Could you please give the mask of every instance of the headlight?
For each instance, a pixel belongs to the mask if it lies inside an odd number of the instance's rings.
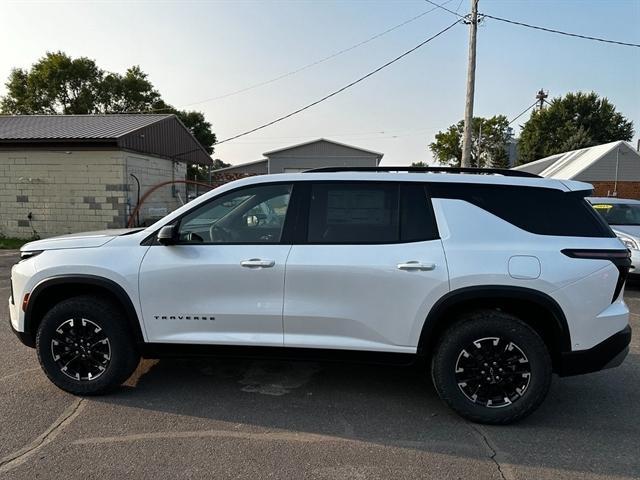
[[[630,249],[637,250],[639,249],[637,241],[630,237],[618,235],[618,238],[623,242],[626,247]]]

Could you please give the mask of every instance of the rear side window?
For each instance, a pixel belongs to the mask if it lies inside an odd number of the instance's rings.
[[[588,237],[611,237],[616,236],[590,206],[585,199],[583,193],[569,193],[554,189],[521,186],[463,184],[438,184],[429,185],[430,195],[435,198],[447,198],[464,200],[477,206],[528,232],[542,235]]]
[[[413,242],[439,239],[434,213],[423,184],[380,182],[326,182],[312,185],[311,190],[307,240],[309,243],[338,244],[367,244]]]
[[[432,240],[439,238],[434,215],[430,200],[428,198],[423,184],[401,184],[401,202],[400,235],[403,242],[412,242]]]
[[[314,184],[311,189],[308,231],[308,243],[393,243],[399,241],[399,215],[398,186],[394,184],[337,182],[324,184]]]

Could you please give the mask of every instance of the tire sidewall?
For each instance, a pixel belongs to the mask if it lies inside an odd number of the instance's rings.
[[[546,395],[549,388],[552,373],[549,353],[542,339],[532,328],[515,318],[501,314],[488,314],[478,318],[471,318],[456,325],[446,332],[436,351],[432,364],[432,376],[436,389],[443,400],[464,417],[476,422],[495,424],[510,423],[530,414],[538,407]],[[494,336],[515,344],[523,351],[529,361],[531,372],[530,382],[523,396],[507,406],[495,408],[475,404],[464,395],[457,383],[455,368],[461,350],[468,347],[475,340]]]
[[[122,378],[125,372],[131,373],[131,364],[137,357],[133,343],[123,323],[123,319],[120,312],[111,305],[103,301],[86,297],[77,297],[66,300],[55,306],[45,315],[38,328],[36,339],[36,349],[41,366],[50,380],[58,387],[71,393],[82,395],[89,395],[102,393],[118,385],[127,378]],[[105,371],[96,379],[80,381],[71,378],[62,372],[53,358],[51,343],[55,330],[64,322],[72,318],[82,318],[92,321],[102,329],[109,340],[111,352],[111,358]]]

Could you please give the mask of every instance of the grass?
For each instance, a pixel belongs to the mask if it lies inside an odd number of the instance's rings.
[[[0,249],[19,249],[23,245],[31,240],[24,239],[10,238],[0,237]]]

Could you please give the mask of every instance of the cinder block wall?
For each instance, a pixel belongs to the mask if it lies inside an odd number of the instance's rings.
[[[129,187],[129,199],[132,210],[137,203],[137,185],[131,174],[135,175],[140,182],[141,197],[155,185],[171,180],[184,180],[186,176],[186,164],[159,158],[125,152],[124,154],[126,170],[126,181]],[[170,185],[163,186],[154,191],[143,204],[139,212],[140,224],[149,224],[177,208],[187,202],[186,195],[186,186],[182,184],[175,184],[175,189]]]
[[[141,181],[143,195],[152,184],[172,179],[172,161],[117,150],[107,151],[62,151],[22,150],[18,151],[0,151],[0,234],[8,237],[31,238],[36,234],[41,238],[68,233],[124,227],[130,210],[136,203],[136,193],[130,173],[136,173]],[[165,207],[169,212],[181,203],[171,195],[171,187],[164,187],[150,197],[150,203],[141,210],[141,221],[149,212],[149,206],[158,208]],[[178,164],[174,175],[176,179],[184,179],[186,168],[185,164]],[[31,222],[28,217],[30,212],[32,216]]]
[[[122,226],[126,193],[122,181],[123,169],[121,151],[73,151],[69,153],[62,151],[24,150],[20,151],[0,151],[0,234],[10,237],[31,238],[36,234],[42,237],[81,231],[104,229],[110,226]],[[30,212],[33,220],[28,218]]]

